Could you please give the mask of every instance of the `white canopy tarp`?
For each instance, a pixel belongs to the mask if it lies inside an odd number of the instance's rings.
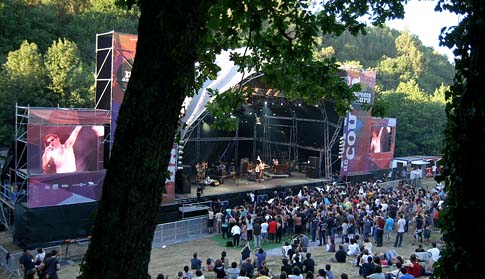
[[[206,104],[213,100],[209,93],[208,89],[217,90],[222,93],[235,86],[242,81],[242,79],[246,78],[252,73],[242,73],[239,69],[230,59],[231,52],[235,52],[243,54],[246,48],[240,48],[240,49],[224,51],[220,54],[216,56],[216,64],[222,69],[218,72],[216,80],[207,80],[197,94],[192,97],[188,97],[184,100],[185,114],[182,118],[181,121],[186,124],[181,130],[181,138],[184,139],[188,130],[202,114],[206,109]]]
[[[412,161],[411,164],[416,165],[425,165],[430,164],[430,162],[423,160],[415,160],[417,161]]]

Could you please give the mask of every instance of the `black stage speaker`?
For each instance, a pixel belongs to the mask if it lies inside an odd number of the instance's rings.
[[[240,161],[240,176],[245,176],[247,175],[249,159],[247,158],[242,158]]]
[[[311,167],[307,167],[306,172],[306,177],[313,178],[320,178],[319,169],[317,168]]]
[[[319,157],[311,156],[308,157],[309,165],[309,166],[317,169],[318,167],[319,169]]]
[[[306,177],[308,177],[312,178],[314,174],[315,168],[313,167],[308,166],[306,169]]]
[[[191,189],[190,174],[191,170],[190,166],[181,166],[184,168],[176,171],[175,182],[175,193],[180,194],[189,194],[191,193]]]

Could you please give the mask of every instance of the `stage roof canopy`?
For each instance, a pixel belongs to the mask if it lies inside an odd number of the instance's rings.
[[[184,138],[187,131],[202,114],[206,109],[206,104],[214,98],[209,93],[209,89],[213,90],[217,90],[222,93],[227,91],[251,75],[253,72],[242,72],[238,67],[234,65],[234,62],[230,60],[231,53],[236,52],[240,54],[244,54],[245,48],[239,48],[239,49],[224,51],[216,57],[216,64],[220,67],[220,71],[218,72],[216,80],[207,80],[197,94],[192,97],[185,97],[184,106],[186,109],[185,115],[182,117],[181,121],[186,124],[181,133],[181,138]]]

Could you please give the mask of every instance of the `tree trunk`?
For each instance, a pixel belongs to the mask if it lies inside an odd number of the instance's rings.
[[[209,5],[208,1],[164,1],[148,0],[142,2],[136,55],[131,76],[117,122],[117,130],[103,189],[103,193],[96,216],[92,237],[79,278],[93,279],[128,278],[148,278],[148,267],[150,259],[152,240],[161,201],[161,195],[168,165],[169,156],[178,122],[181,105],[194,80],[194,65],[196,61],[196,50]]]
[[[444,211],[440,215],[440,224],[446,244],[446,248],[442,253],[436,278],[483,278],[483,270],[479,267],[482,263],[485,229],[481,219],[484,215],[483,196],[478,194],[479,188],[483,186],[483,175],[485,171],[485,96],[483,92],[483,79],[485,75],[485,41],[483,36],[485,29],[483,22],[485,15],[485,0],[474,1],[470,0],[465,4],[457,2],[452,8],[460,7],[464,17],[460,26],[465,29],[460,31],[459,36],[450,38],[459,42],[457,49],[461,54],[456,64],[456,70],[455,83],[448,94],[451,101],[447,106],[448,122],[448,127],[446,131],[445,168],[445,173],[448,177],[446,205]]]

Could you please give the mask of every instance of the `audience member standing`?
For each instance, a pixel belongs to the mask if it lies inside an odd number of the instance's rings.
[[[222,222],[223,217],[224,219],[224,214],[219,210],[215,215],[215,225],[216,233],[221,234],[222,232],[222,227],[221,229]]]
[[[268,229],[269,225],[267,221],[266,220],[262,223],[261,224],[261,240],[263,245],[265,243],[267,238],[268,238]]]
[[[268,231],[269,241],[270,243],[274,243],[275,239],[276,239],[277,223],[274,219],[275,218],[271,218],[268,224]]]
[[[234,247],[238,247],[240,243],[240,241],[241,229],[237,223],[233,225],[231,229],[231,234],[233,238],[233,245]]]
[[[207,223],[208,228],[208,232],[210,235],[213,231],[214,223],[214,212],[212,208],[210,207],[209,206],[208,213],[208,225]]]
[[[398,219],[397,224],[398,230],[397,228],[397,233],[394,245],[394,247],[401,247],[404,233],[405,232],[406,220],[404,219],[404,215],[401,215],[399,221]]]
[[[34,278],[35,270],[35,264],[34,259],[29,249],[24,249],[24,253],[20,256],[19,261],[19,262],[21,269],[24,273],[23,279],[32,279]]]
[[[257,248],[261,247],[261,232],[262,228],[259,220],[256,220],[253,225],[253,231],[254,243],[254,247]]]
[[[256,266],[258,270],[261,268],[262,268],[262,264],[266,259],[267,254],[266,253],[263,249],[264,248],[259,248],[255,254],[256,260]]]
[[[51,252],[47,254],[45,260],[44,258],[44,262],[40,265],[40,269],[43,269],[46,274],[46,278],[53,279],[58,279],[58,275],[57,273],[60,269],[60,265],[58,260],[57,257],[57,252],[56,250],[52,250]]]
[[[388,216],[385,223],[385,235],[387,240],[389,240],[391,239],[391,235],[394,225],[394,219],[389,216]]]
[[[381,247],[383,244],[383,239],[385,223],[385,219],[384,219],[379,211],[377,213],[376,220],[377,238],[377,247]]]

